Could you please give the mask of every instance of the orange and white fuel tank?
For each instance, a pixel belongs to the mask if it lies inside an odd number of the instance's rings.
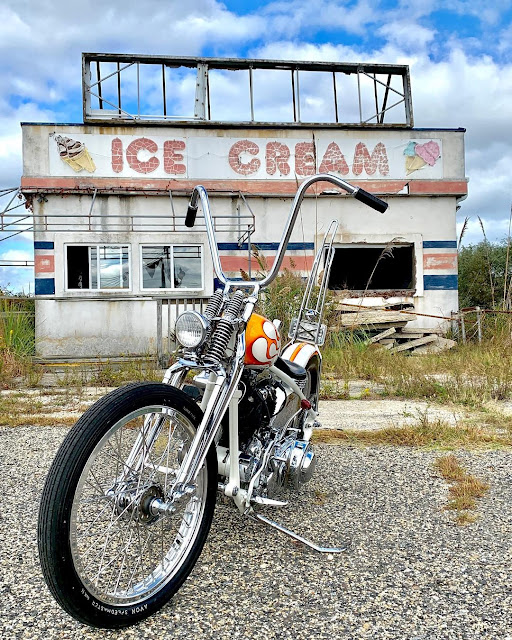
[[[260,315],[253,313],[248,322],[245,335],[246,339],[246,349],[244,362],[247,366],[258,367],[263,367],[272,365],[279,355],[281,343],[280,335],[278,330],[274,323]]]

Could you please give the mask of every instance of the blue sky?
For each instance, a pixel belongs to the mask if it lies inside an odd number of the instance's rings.
[[[512,190],[512,0],[496,0],[492,3],[479,0],[343,1],[330,0],[246,1],[189,0],[179,1],[91,0],[84,12],[84,4],[66,1],[4,0],[0,7],[0,189],[19,185],[22,170],[20,121],[81,122],[81,51],[245,57],[410,64],[415,124],[419,127],[466,127],[466,175],[470,178],[469,195],[459,213],[471,218],[465,242],[477,242],[482,238],[477,216],[482,217],[489,239],[502,239],[507,232]],[[0,259],[31,259],[33,241],[28,233],[0,242]],[[33,277],[29,270],[0,267],[0,286],[28,290]],[[0,209],[8,203],[0,196]]]

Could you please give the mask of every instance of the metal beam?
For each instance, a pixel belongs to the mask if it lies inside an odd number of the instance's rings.
[[[387,94],[392,91],[402,97],[405,111],[396,123],[388,122],[386,126],[411,127],[413,123],[412,112],[412,102],[408,67],[403,65],[367,64],[328,62],[305,62],[262,59],[211,58],[116,54],[83,53],[82,58],[84,122],[106,123],[120,121],[136,124],[143,123],[153,124],[176,125],[184,124],[248,126],[257,127],[268,125],[305,127],[310,126],[366,126],[383,127],[383,115],[386,111]],[[226,122],[213,122],[211,118],[210,83],[215,78],[210,75],[210,70],[247,70],[249,75],[248,87],[250,107],[250,120],[233,120]],[[267,121],[255,121],[254,106],[256,97],[255,92],[254,73],[258,71],[290,71],[292,84],[293,123],[271,123]],[[307,97],[309,92],[299,86],[300,71],[328,73],[332,76],[334,109],[327,114],[327,122],[302,122],[300,110],[301,92]],[[169,113],[168,94],[165,75],[165,67],[196,69],[196,88],[194,105],[190,110],[193,116],[174,115]],[[149,106],[144,104],[144,96],[140,84],[140,65],[155,66],[155,72],[162,72],[162,113],[148,114]],[[336,73],[356,76],[359,108],[359,117],[340,122],[338,99],[344,99],[345,103],[349,102],[337,87]],[[136,112],[130,113],[127,107],[121,109],[121,104],[129,104],[129,96],[122,100],[120,75],[122,71],[132,65],[136,66]],[[362,110],[363,98],[362,93],[365,89],[361,83],[361,75],[366,75],[373,80],[376,112],[372,118],[363,118]],[[118,105],[105,99],[102,83],[113,76],[117,76]],[[383,106],[379,109],[377,102],[377,83],[386,88],[386,95]],[[101,77],[101,63],[115,63],[118,69]],[[391,87],[391,80],[398,76],[401,80],[403,93]],[[91,96],[98,99],[100,109],[91,109]],[[91,81],[91,64],[95,65],[97,78],[96,82]],[[382,82],[377,76],[388,76],[387,83]],[[368,120],[376,120],[371,125]],[[246,98],[241,95],[240,101]]]

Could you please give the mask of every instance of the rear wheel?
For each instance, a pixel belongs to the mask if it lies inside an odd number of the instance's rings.
[[[81,622],[98,627],[112,628],[130,625],[148,616],[164,605],[177,591],[192,569],[200,554],[211,524],[215,504],[217,480],[217,462],[214,447],[210,451],[191,492],[174,503],[171,511],[165,513],[161,506],[169,503],[174,480],[202,417],[200,408],[183,392],[163,384],[143,383],[120,388],[107,395],[85,413],[66,437],[51,467],[42,495],[38,533],[39,552],[44,576],[55,598],[64,609]]]

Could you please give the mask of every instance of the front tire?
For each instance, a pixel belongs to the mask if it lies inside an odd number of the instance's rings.
[[[176,511],[169,515],[161,515],[153,510],[154,499],[166,500],[173,481],[202,418],[202,411],[184,392],[164,384],[142,383],[125,386],[112,392],[93,405],[78,421],[64,440],[50,469],[42,494],[38,528],[39,553],[44,577],[53,595],[62,608],[82,623],[104,628],[116,628],[136,623],[160,609],[176,592],[190,573],[200,554],[212,522],[217,488],[217,464],[215,448],[211,448],[197,478],[195,492],[176,503]],[[138,439],[145,444],[136,460],[127,461]],[[147,445],[151,427],[159,432],[149,449]]]

